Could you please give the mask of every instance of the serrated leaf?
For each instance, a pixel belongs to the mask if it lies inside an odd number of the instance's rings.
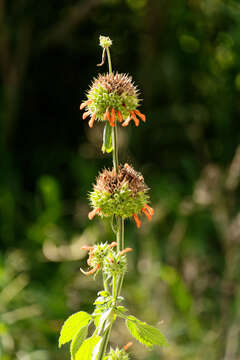
[[[85,339],[86,339],[88,331],[88,325],[85,326],[81,328],[80,329],[74,337],[71,343],[71,347],[70,350],[71,354],[71,358],[72,360],[76,360],[76,355],[82,344]]]
[[[100,341],[101,337],[96,335],[93,335],[93,336],[89,338],[84,341],[75,355],[75,360],[91,360],[92,358],[92,356],[93,350],[99,341]]]
[[[112,129],[108,121],[107,121],[105,125],[103,135],[103,139],[102,152],[105,153],[105,151],[108,153],[112,152]]]
[[[59,340],[59,347],[60,347],[64,344],[72,340],[73,338],[80,329],[82,327],[86,326],[90,320],[92,316],[85,312],[81,311],[70,316],[64,323],[61,330]]]
[[[153,326],[147,324],[147,323],[143,322],[132,316],[129,316],[127,320],[126,321],[126,325],[133,337],[134,337],[141,343],[145,345],[150,348],[155,345],[160,346],[168,345],[167,341],[163,334],[160,331],[160,330]]]

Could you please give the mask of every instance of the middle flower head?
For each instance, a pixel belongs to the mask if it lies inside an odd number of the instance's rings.
[[[127,126],[132,119],[137,127],[139,124],[139,118],[145,122],[146,120],[145,115],[140,112],[137,108],[139,105],[138,91],[132,82],[132,78],[125,74],[113,73],[108,74],[101,74],[93,80],[93,82],[87,94],[87,100],[80,105],[80,109],[87,108],[82,118],[84,119],[91,115],[89,126],[92,127],[96,119],[102,121],[109,121],[111,126],[115,126],[115,122],[118,121],[122,123],[122,126]]]
[[[150,221],[154,212],[152,208],[147,204],[149,200],[148,189],[141,174],[135,171],[132,167],[127,164],[123,166],[119,166],[119,171],[117,175],[115,169],[109,170],[105,169],[102,173],[100,173],[94,186],[94,190],[90,193],[90,202],[93,209],[89,214],[89,219],[92,219],[97,214],[103,217],[119,216],[123,218],[134,217],[138,228],[141,224],[137,214],[143,211]]]

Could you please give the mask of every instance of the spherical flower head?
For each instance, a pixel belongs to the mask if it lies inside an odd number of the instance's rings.
[[[103,272],[108,276],[106,277],[110,278],[118,276],[121,276],[125,274],[127,270],[127,259],[123,252],[116,252],[112,251],[112,253],[109,253],[108,257],[105,258],[103,266]],[[132,250],[131,248],[130,252]]]
[[[137,214],[144,212],[150,221],[154,211],[147,204],[149,200],[148,189],[145,183],[142,175],[127,164],[123,166],[119,166],[118,175],[114,169],[110,170],[105,169],[102,173],[100,173],[94,186],[94,190],[89,194],[90,202],[93,209],[89,214],[89,219],[91,219],[97,214],[103,217],[119,216],[125,219],[133,216],[139,228],[141,223],[138,218]]]
[[[107,257],[112,255],[112,248],[118,245],[114,242],[110,244],[106,243],[102,243],[92,246],[83,246],[82,249],[90,251],[89,252],[89,257],[87,262],[90,267],[92,268],[91,270],[86,272],[81,269],[82,272],[86,275],[91,275],[95,273],[103,267],[104,262]]]
[[[112,40],[109,37],[100,35],[99,39],[99,43],[101,47],[105,48],[109,48],[112,44]]]
[[[106,360],[129,360],[129,356],[125,350],[123,349],[116,348],[115,350],[111,348],[109,353],[105,359]]]
[[[90,116],[89,126],[92,127],[95,120],[104,121],[109,121],[111,126],[115,126],[115,122],[117,121],[121,122],[123,126],[127,126],[132,119],[137,127],[139,124],[139,119],[145,122],[146,118],[137,108],[140,102],[137,89],[134,85],[131,77],[125,74],[115,73],[111,73],[109,74],[101,74],[93,80],[92,84],[87,94],[87,100],[81,104],[80,109],[86,108],[82,118],[84,119]]]

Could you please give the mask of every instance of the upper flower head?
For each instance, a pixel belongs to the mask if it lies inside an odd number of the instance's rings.
[[[149,200],[148,189],[145,183],[142,175],[127,164],[123,166],[120,165],[118,174],[117,175],[114,169],[110,170],[105,169],[102,173],[100,173],[94,186],[94,191],[90,193],[90,201],[93,209],[89,214],[89,219],[92,219],[97,214],[104,217],[110,217],[114,215],[124,218],[133,217],[138,227],[142,224],[137,215],[143,211],[150,221],[154,212],[152,208],[147,204]]]
[[[89,126],[92,127],[96,119],[102,121],[109,121],[111,126],[115,126],[115,122],[118,121],[122,123],[122,126],[127,126],[132,119],[137,127],[139,124],[139,119],[145,122],[147,118],[137,108],[139,105],[138,90],[134,85],[131,77],[125,74],[113,73],[108,74],[101,74],[93,80],[92,84],[87,94],[87,100],[80,105],[80,109],[87,108],[83,115],[83,119],[91,115]]]

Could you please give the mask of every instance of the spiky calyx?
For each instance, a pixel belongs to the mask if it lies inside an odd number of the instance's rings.
[[[113,247],[117,246],[117,242],[114,242],[110,244],[106,243],[102,243],[92,246],[83,246],[82,249],[85,250],[89,251],[89,257],[87,262],[88,264],[92,269],[86,272],[81,269],[82,272],[86,275],[91,275],[95,273],[103,267],[103,264],[105,260],[108,255],[111,256],[112,253],[111,250]]]
[[[125,350],[123,349],[116,348],[115,350],[111,348],[109,353],[105,358],[104,360],[129,360],[129,356]]]
[[[112,251],[105,259],[103,266],[103,271],[109,278],[114,277],[121,276],[125,274],[127,270],[127,259],[125,255],[124,254],[132,250],[131,248],[127,248],[120,252],[118,252]]]
[[[87,108],[83,115],[83,119],[91,115],[89,126],[92,127],[95,120],[105,121],[109,121],[111,126],[115,126],[116,121],[122,122],[122,126],[127,126],[132,118],[137,127],[139,124],[139,118],[145,122],[146,118],[137,108],[139,105],[138,90],[134,85],[131,77],[125,74],[121,74],[117,73],[103,74],[99,74],[99,76],[93,80],[92,84],[87,94],[87,100],[80,105],[80,109]]]
[[[114,215],[126,218],[133,216],[139,228],[141,223],[137,216],[141,211],[145,213],[149,220],[150,220],[153,214],[153,210],[147,204],[149,200],[148,189],[141,174],[135,171],[132,167],[126,164],[120,167],[117,175],[114,169],[110,170],[105,169],[102,173],[100,173],[94,186],[94,191],[91,192],[89,197],[91,205],[94,209],[89,214],[89,219],[91,219],[97,214],[103,217],[111,217]]]

